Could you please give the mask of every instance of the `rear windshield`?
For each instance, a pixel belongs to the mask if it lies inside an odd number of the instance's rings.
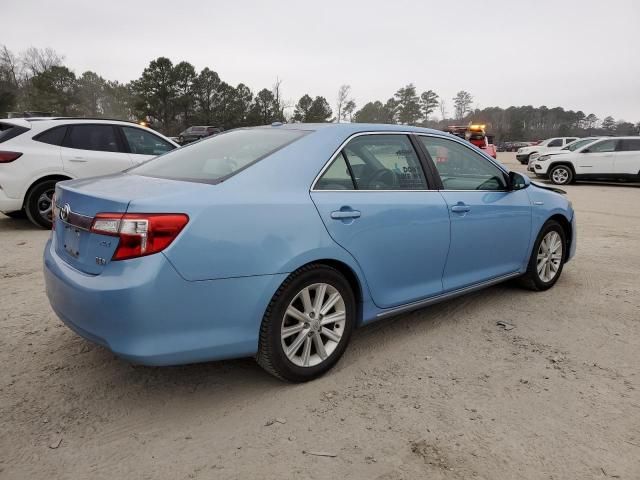
[[[0,143],[4,142],[21,134],[29,130],[28,128],[23,127],[8,123],[0,123]]]
[[[174,150],[130,170],[131,173],[156,177],[215,183],[220,182],[305,135],[308,131],[269,128],[256,128],[234,130],[217,135],[196,143]]]

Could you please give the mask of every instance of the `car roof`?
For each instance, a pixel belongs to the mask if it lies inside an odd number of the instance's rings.
[[[356,123],[289,123],[285,124],[277,122],[271,125],[256,127],[252,128],[274,128],[300,130],[310,131],[319,130],[330,130],[338,134],[350,134],[362,132],[391,131],[437,134],[438,135],[451,135],[446,132],[427,128],[404,125],[390,124]]]

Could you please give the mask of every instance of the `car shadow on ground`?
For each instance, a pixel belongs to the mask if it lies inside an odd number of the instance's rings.
[[[68,384],[77,384],[63,391],[75,396],[78,391],[94,392],[103,388],[106,403],[118,402],[120,408],[126,409],[139,407],[152,408],[175,402],[186,408],[184,415],[196,414],[200,407],[210,409],[213,404],[222,411],[237,402],[250,401],[258,397],[301,387],[275,378],[263,371],[252,358],[248,358],[168,367],[151,367],[132,364],[115,356],[105,348],[93,344],[63,329],[60,350],[81,352],[65,358],[66,365],[62,368],[78,373],[81,369],[84,374],[77,374],[67,380]],[[385,355],[384,350],[400,348],[415,337],[417,332],[424,336],[444,325],[466,321],[469,309],[482,309],[501,296],[526,295],[526,291],[509,282],[412,312],[368,324],[355,330],[350,345],[341,361],[328,374],[313,382],[319,384],[319,388],[334,388],[336,380],[345,372],[348,377],[357,376],[362,368],[362,357],[368,357],[373,351],[378,355]],[[117,387],[104,389],[105,384]]]

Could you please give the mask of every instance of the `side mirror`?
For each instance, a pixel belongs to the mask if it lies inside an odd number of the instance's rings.
[[[521,190],[528,187],[531,183],[529,177],[513,171],[509,171],[509,190],[515,191],[516,190]]]

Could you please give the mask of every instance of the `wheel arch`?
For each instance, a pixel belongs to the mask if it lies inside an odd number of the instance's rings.
[[[38,178],[32,181],[30,185],[27,189],[23,198],[23,203],[22,208],[25,208],[26,201],[31,191],[39,184],[45,181],[53,180],[58,181],[71,180],[72,177],[62,174],[49,174],[51,175],[46,175]]]
[[[362,282],[357,272],[348,264],[340,260],[329,258],[323,258],[311,261],[299,266],[295,271],[299,270],[310,265],[324,265],[333,268],[342,274],[348,282],[352,289],[356,302],[356,308],[357,312],[356,325],[360,325],[363,318],[363,304],[364,298],[363,293],[367,287]]]
[[[573,236],[572,226],[570,221],[563,215],[559,213],[555,213],[546,221],[553,220],[559,223],[563,229],[565,234],[565,241],[566,243],[564,251],[564,256],[563,260],[565,263],[571,248],[571,244]]]
[[[547,173],[551,172],[552,169],[558,166],[566,166],[570,168],[574,177],[574,180],[576,174],[574,166],[571,162],[564,160],[565,161],[561,160],[560,161],[556,161],[551,163],[547,169]]]

